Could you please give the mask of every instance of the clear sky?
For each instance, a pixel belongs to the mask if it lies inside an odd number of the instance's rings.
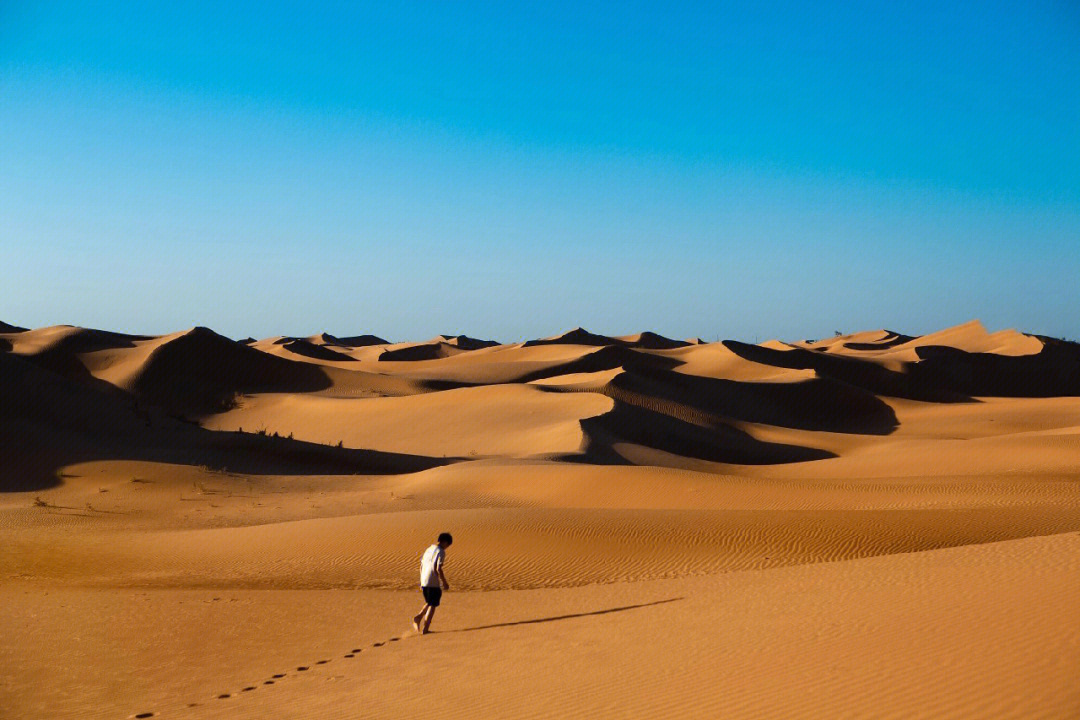
[[[229,336],[372,332],[395,339],[421,339],[446,331],[510,340],[553,334],[577,325],[605,334],[652,330],[677,337],[791,339],[882,327],[918,334],[979,317],[989,326],[1080,338],[1080,7],[1073,1],[980,2],[525,3],[389,2],[0,3],[0,320],[30,326],[64,323],[155,334],[205,324]]]

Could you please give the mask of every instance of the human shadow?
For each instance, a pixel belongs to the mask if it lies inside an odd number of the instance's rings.
[[[662,600],[610,608],[594,611],[553,616],[477,626],[450,630],[438,631],[438,634],[444,634],[466,632],[523,625],[544,623],[590,616],[596,616],[653,606],[684,600],[683,596]]]

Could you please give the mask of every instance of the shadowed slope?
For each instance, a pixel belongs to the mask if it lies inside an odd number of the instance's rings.
[[[57,470],[71,463],[102,459],[148,460],[166,463],[220,467],[253,474],[370,473],[414,472],[448,462],[420,456],[333,447],[253,434],[212,432],[171,418],[154,409],[139,409],[132,398],[119,390],[105,391],[60,376],[7,352],[0,355],[0,430],[5,446],[5,461],[0,469],[0,491],[22,491],[42,489],[58,484]]]
[[[423,343],[385,350],[376,358],[380,361],[416,361],[442,359],[469,351],[446,342],[438,341]]]
[[[962,393],[901,372],[891,370],[869,361],[797,348],[783,351],[726,339],[723,345],[742,358],[761,364],[790,369],[811,369],[821,376],[862,388],[876,394],[933,402],[971,402],[973,398]]]
[[[674,349],[684,347],[694,344],[688,341],[684,341],[671,339],[650,331],[647,331],[636,334],[616,337],[613,339],[628,347],[646,349],[654,349],[659,350]]]
[[[812,369],[819,375],[862,388],[879,395],[934,402],[971,402],[975,396],[1025,397],[1080,396],[1080,346],[1064,341],[1023,335],[1010,330],[988,335],[978,324],[970,324],[900,343],[886,342],[891,350],[913,353],[915,361],[896,360],[893,353],[860,358],[858,352],[839,354],[795,347],[783,350],[729,341],[722,344],[743,358],[759,363],[793,369]],[[951,338],[964,347],[1000,349],[977,351],[927,342],[932,339],[943,341]],[[894,369],[878,364],[879,358],[899,369]]]
[[[25,332],[27,329],[0,321],[0,334],[5,333],[18,333]]]
[[[862,351],[873,351],[887,349],[906,343],[914,339],[912,336],[905,335],[887,330],[881,330],[874,334],[880,334],[880,337],[869,339],[860,338],[856,340],[850,340],[842,343],[842,347],[849,350]]]
[[[893,409],[873,394],[860,388],[828,378],[817,378],[792,382],[747,382],[702,377],[639,366],[632,371],[618,374],[603,392],[620,401],[682,417],[688,421],[712,425],[724,418],[775,426],[818,431],[881,435],[891,433],[898,425]]]
[[[130,335],[86,328],[63,325],[32,330],[21,333],[13,339],[13,351],[40,367],[50,370],[66,377],[94,383],[94,377],[80,357],[89,354],[113,350],[134,348],[139,341],[151,340],[150,336]]]
[[[616,369],[642,369],[663,370],[676,367],[680,361],[664,356],[640,352],[618,346],[606,346],[565,362],[551,365],[521,376],[517,382],[529,382],[573,374],[597,372]]]
[[[614,338],[592,333],[580,327],[578,327],[564,333],[554,336],[526,341],[523,347],[530,347],[551,344],[586,345],[604,346],[617,344]]]
[[[566,456],[562,459],[602,464],[637,464],[620,451],[620,446],[629,443],[660,451],[670,455],[718,463],[757,465],[765,465],[826,459],[835,456],[828,451],[788,444],[761,441],[723,422],[697,424],[681,419],[675,414],[668,414],[622,401],[616,401],[613,409],[600,415],[582,420],[580,425],[587,436],[583,454]],[[658,458],[652,457],[649,464],[667,464]]]
[[[479,339],[470,337],[465,335],[453,335],[441,334],[436,339],[466,350],[473,350],[494,347],[501,344],[496,341]]]
[[[347,362],[356,362],[355,358],[340,352],[335,351],[323,345],[318,345],[306,339],[300,338],[291,338],[279,344],[287,350],[296,354],[315,359],[334,362],[346,361]]]
[[[613,337],[591,333],[580,326],[564,333],[546,338],[531,340],[524,343],[524,347],[558,344],[596,346],[619,346],[629,348],[650,349],[663,350],[688,346],[689,342],[670,339],[650,331],[629,335]]]
[[[217,334],[207,328],[197,327],[167,340],[152,351],[135,378],[132,389],[142,399],[181,414],[200,414],[222,410],[230,406],[236,394],[274,390],[296,392],[310,392],[329,388],[332,382],[322,369],[312,364],[288,361],[235,342]]]
[[[326,345],[335,345],[352,348],[357,347],[362,347],[374,345],[384,345],[390,342],[378,336],[369,334],[365,334],[353,336],[335,336],[325,332],[308,339],[314,342],[320,342]]]
[[[1080,396],[1080,345],[1051,339],[1043,339],[1044,346],[1038,354],[1012,356],[993,353],[972,353],[944,346],[922,346],[915,349],[920,361],[909,366],[909,375],[928,386],[948,388],[961,393],[978,396],[1025,397]]]

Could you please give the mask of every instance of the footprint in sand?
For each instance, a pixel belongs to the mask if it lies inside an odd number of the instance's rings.
[[[154,716],[154,712],[143,712],[145,713],[141,713],[134,715],[134,718],[150,718]]]
[[[353,658],[358,653],[362,652],[362,649],[358,648],[343,656],[347,658]],[[136,718],[149,718],[154,717],[154,713],[143,713],[133,716]],[[257,686],[250,686],[242,688],[241,692],[248,692],[257,689]],[[230,698],[232,694],[224,693],[217,696],[217,699],[223,699]],[[300,666],[295,669],[299,672],[310,670],[309,666]],[[286,673],[280,673],[272,676],[276,680],[285,677]],[[316,661],[317,666],[329,663],[329,659]],[[275,684],[273,679],[264,681],[263,685],[271,685]],[[385,642],[395,642],[400,641],[400,637],[394,637]],[[385,645],[384,642],[373,643],[373,647],[381,647]],[[195,707],[198,703],[188,704],[188,707]]]

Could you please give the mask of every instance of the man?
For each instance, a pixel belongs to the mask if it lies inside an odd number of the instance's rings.
[[[422,634],[427,634],[436,609],[440,603],[443,590],[449,590],[449,584],[443,572],[443,567],[445,556],[445,551],[453,542],[452,535],[444,532],[439,535],[436,543],[427,548],[422,557],[420,583],[425,602],[424,606],[420,613],[414,617],[413,625],[416,630]]]

